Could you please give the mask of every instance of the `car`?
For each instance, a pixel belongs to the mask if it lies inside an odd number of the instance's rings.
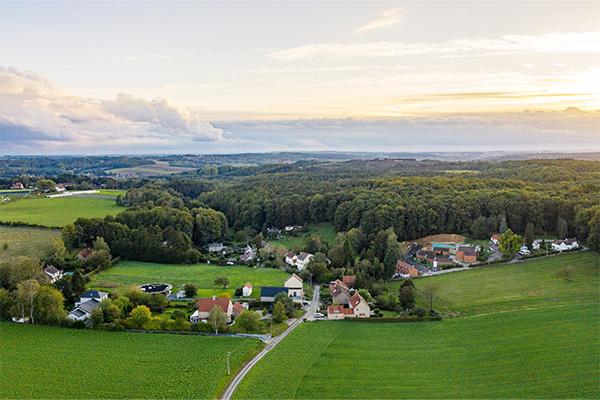
[[[325,315],[323,313],[317,312],[314,315],[315,319],[320,319],[325,318]]]
[[[522,246],[519,252],[519,254],[524,255],[530,255],[531,253],[527,246]]]

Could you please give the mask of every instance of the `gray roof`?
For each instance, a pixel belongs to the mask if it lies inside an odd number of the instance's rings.
[[[108,295],[108,293],[96,290],[91,290],[84,293],[79,297],[84,298],[88,298],[99,299],[104,296]]]
[[[89,300],[79,305],[77,308],[89,314],[101,304],[102,303],[98,300],[94,298],[94,299]]]
[[[69,315],[72,315],[78,318],[80,318],[85,315],[87,314],[80,309],[78,308],[75,309],[69,312]]]

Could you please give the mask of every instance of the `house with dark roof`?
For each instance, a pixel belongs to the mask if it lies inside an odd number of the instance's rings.
[[[45,267],[43,271],[46,276],[50,281],[52,283],[54,283],[59,280],[63,277],[63,271],[58,269],[52,265],[48,265],[50,266]]]
[[[261,288],[260,297],[260,301],[263,302],[271,303],[275,301],[275,297],[280,293],[284,293],[288,296],[288,288],[284,287],[263,287]]]
[[[67,318],[76,321],[84,321],[88,319],[92,315],[92,311],[99,307],[102,301],[94,298],[79,304],[72,310],[71,310],[67,316]]]
[[[479,255],[479,246],[472,246],[464,245],[457,248],[455,259],[458,261],[468,263],[476,263]]]
[[[76,302],[76,305],[78,305],[86,302],[93,299],[97,300],[100,302],[103,300],[108,298],[108,294],[109,293],[96,290],[91,290],[84,292],[80,297],[79,302]]]
[[[93,250],[90,248],[84,248],[78,253],[76,257],[79,261],[83,262],[87,261],[92,254],[93,254]]]

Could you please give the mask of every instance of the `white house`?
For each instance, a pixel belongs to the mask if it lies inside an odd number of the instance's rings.
[[[65,192],[66,188],[66,186],[64,184],[60,183],[58,184],[57,184],[55,189],[56,189],[57,192],[62,193],[60,192]]]
[[[87,302],[88,301],[93,299],[98,301],[99,303],[103,300],[108,298],[108,293],[96,290],[91,290],[84,293],[80,296],[79,302],[76,302],[76,306]]]
[[[534,240],[532,244],[532,250],[539,250],[541,246],[541,240]]]
[[[286,256],[285,261],[288,265],[296,267],[300,272],[307,267],[309,263],[313,256],[311,253],[301,252],[298,256],[292,253],[288,253]]]
[[[553,242],[552,245],[552,250],[561,252],[564,251],[573,250],[579,248],[578,242],[574,239],[566,239],[564,240],[558,240]]]
[[[338,320],[348,318],[369,318],[371,310],[369,305],[360,294],[357,292],[350,297],[347,308],[342,304],[333,304],[328,306],[327,311],[328,320]]]
[[[58,269],[51,265],[46,267],[43,271],[46,276],[47,276],[51,283],[54,283],[59,280],[63,277],[63,271]]]
[[[244,297],[248,297],[251,296],[253,287],[251,283],[246,283],[242,289],[242,294]]]
[[[84,321],[90,317],[92,313],[92,311],[99,307],[101,303],[101,301],[95,298],[93,298],[84,302],[80,302],[67,316],[68,319],[75,321]]]
[[[216,243],[210,243],[208,246],[208,251],[212,253],[220,252],[224,250],[225,246],[224,247],[223,243],[219,243],[215,242]]]
[[[209,314],[213,307],[217,306],[226,314],[227,318],[227,323],[230,323],[232,319],[233,305],[230,299],[225,297],[217,297],[213,296],[212,298],[202,298],[198,299],[197,305],[197,309],[190,317],[190,323],[206,322],[208,320]]]
[[[297,274],[293,274],[284,282],[284,287],[288,289],[288,296],[294,298],[298,298],[301,300],[304,295],[303,288],[303,281]]]
[[[253,248],[248,245],[245,249],[243,254],[240,257],[240,261],[245,262],[249,262],[253,260],[255,256],[255,252]]]

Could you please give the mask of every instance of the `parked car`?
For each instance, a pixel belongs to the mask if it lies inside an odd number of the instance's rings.
[[[325,315],[323,313],[317,312],[314,315],[315,319],[321,319],[325,318]]]
[[[519,254],[526,256],[526,255],[530,255],[531,253],[527,246],[522,246],[519,252]]]

